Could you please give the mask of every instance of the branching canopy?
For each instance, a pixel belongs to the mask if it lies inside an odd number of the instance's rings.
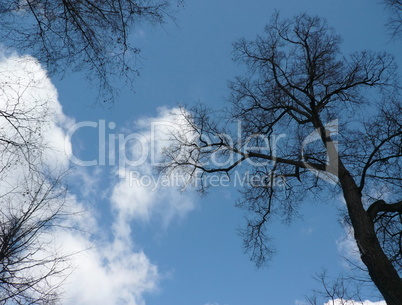
[[[103,100],[114,99],[114,90],[113,77],[131,82],[138,73],[138,67],[135,62],[140,49],[132,44],[132,39],[131,35],[135,26],[141,23],[163,23],[169,14],[169,1],[137,0],[118,0],[106,1],[84,0],[1,0],[0,5],[0,38],[7,47],[15,48],[19,52],[28,52],[47,66],[50,72],[61,72],[71,69],[85,71],[88,79],[99,83]]]
[[[165,150],[166,164],[162,169],[167,172],[173,169],[182,171],[196,179],[206,174],[219,174],[233,176],[237,173],[248,171],[252,179],[240,189],[243,199],[240,204],[252,213],[244,231],[245,245],[259,266],[272,254],[266,236],[266,225],[274,215],[288,216],[294,213],[308,191],[316,193],[322,188],[333,189],[343,192],[356,238],[362,252],[367,252],[359,241],[373,225],[382,250],[398,272],[402,274],[402,209],[400,192],[402,185],[402,105],[398,94],[396,68],[393,57],[389,54],[364,51],[345,56],[340,51],[341,39],[323,19],[303,14],[291,19],[281,20],[276,13],[264,34],[251,41],[242,39],[234,43],[235,60],[248,66],[248,75],[236,77],[229,85],[231,107],[222,114],[228,119],[224,122],[201,106],[182,113],[188,120],[188,129],[181,129],[181,134],[176,134],[171,145]],[[278,179],[284,182],[280,185],[273,183]],[[199,184],[202,191],[207,185]],[[237,123],[239,129],[232,128]],[[362,253],[363,261],[367,253]]]

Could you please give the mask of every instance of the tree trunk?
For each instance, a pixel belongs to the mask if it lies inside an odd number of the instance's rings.
[[[382,248],[375,232],[374,224],[369,215],[365,210],[362,202],[361,193],[355,181],[340,159],[335,144],[328,133],[317,114],[315,123],[315,127],[319,128],[322,141],[326,147],[329,160],[330,167],[337,172],[338,176],[346,203],[349,215],[354,232],[354,237],[358,247],[362,261],[366,266],[372,280],[386,301],[387,305],[402,305],[402,280],[394,267],[384,252]]]
[[[360,252],[362,261],[368,269],[369,274],[372,280],[379,290],[388,305],[402,305],[402,281],[394,267],[383,251],[375,232],[374,225],[368,214],[365,210],[362,203],[360,192],[354,180],[350,174],[345,168],[341,162],[339,162],[339,178],[349,215],[354,231],[354,236]]]

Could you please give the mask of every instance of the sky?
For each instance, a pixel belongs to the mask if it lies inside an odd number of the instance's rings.
[[[116,102],[110,107],[93,106],[97,91],[77,72],[62,77],[46,75],[46,69],[32,57],[17,54],[0,58],[1,71],[13,71],[9,77],[28,77],[26,63],[41,76],[31,95],[51,94],[48,102],[55,108],[51,122],[58,126],[47,133],[47,138],[54,143],[54,147],[64,147],[58,165],[64,168],[74,167],[69,177],[69,198],[75,208],[86,210],[85,214],[74,220],[84,230],[71,232],[61,231],[56,233],[62,249],[79,253],[73,257],[75,269],[66,282],[63,305],[93,305],[97,304],[126,305],[303,305],[305,296],[321,286],[312,277],[325,268],[334,277],[350,268],[340,256],[349,255],[356,247],[339,223],[338,209],[343,203],[340,195],[329,198],[307,198],[303,203],[299,217],[289,225],[277,222],[270,225],[269,234],[273,237],[276,253],[266,268],[258,269],[244,252],[238,230],[244,223],[244,211],[234,206],[239,194],[235,187],[215,187],[204,197],[191,190],[182,193],[177,187],[162,186],[152,168],[164,143],[164,130],[177,124],[177,105],[191,106],[201,102],[213,110],[225,107],[225,99],[228,94],[227,82],[245,70],[232,60],[232,43],[242,37],[252,39],[261,32],[276,9],[285,18],[304,12],[325,17],[343,39],[342,50],[345,54],[366,49],[391,52],[401,64],[400,42],[390,40],[385,28],[387,14],[377,1],[353,0],[324,1],[312,0],[266,1],[259,0],[239,1],[187,0],[173,20],[161,26],[138,26],[130,38],[142,49],[140,63],[141,75],[134,84],[135,92],[126,87],[121,89]],[[126,168],[117,165],[123,156],[130,160],[138,160]],[[383,305],[383,302],[372,303],[368,301],[364,305]]]

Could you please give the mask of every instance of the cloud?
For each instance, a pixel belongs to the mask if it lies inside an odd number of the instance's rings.
[[[82,235],[72,234],[68,232],[60,232],[59,237],[63,239],[63,247],[78,254],[74,254],[72,264],[77,268],[68,279],[63,288],[66,292],[64,296],[64,305],[87,305],[110,304],[138,305],[145,304],[143,297],[144,293],[151,292],[157,289],[157,285],[159,281],[159,276],[157,267],[151,263],[145,254],[141,251],[133,251],[131,243],[127,244],[119,238],[115,238],[113,242],[106,242],[102,244],[98,242],[95,246],[86,235]]]
[[[61,105],[58,101],[58,96],[57,91],[47,76],[46,71],[42,69],[37,60],[29,56],[18,56],[14,55],[0,60],[0,105],[2,113],[0,123],[2,127],[1,134],[2,138],[7,138],[12,139],[18,143],[26,142],[33,146],[43,149],[35,154],[41,153],[41,157],[45,164],[54,168],[59,166],[67,167],[71,150],[71,145],[64,146],[64,131],[67,126],[73,123],[71,119],[63,114]]]
[[[345,300],[340,299],[337,299],[329,301],[323,305],[386,305],[385,301],[373,302],[368,300],[360,302],[361,301]]]
[[[322,305],[386,305],[385,301],[383,301],[373,302],[368,300],[364,301],[345,300],[341,299],[333,299],[335,300],[330,300]],[[306,305],[310,304],[309,302],[297,300],[295,301],[295,305]]]
[[[129,234],[121,234],[130,231],[129,223],[121,220],[122,212],[130,208],[127,203],[117,207],[113,225],[109,228],[99,226],[96,217],[96,212],[85,202],[78,200],[74,194],[68,192],[66,200],[68,204],[68,212],[84,211],[64,220],[59,226],[74,228],[74,230],[60,228],[43,237],[48,242],[52,241],[51,249],[67,254],[73,254],[70,263],[73,268],[63,287],[64,292],[62,301],[64,305],[81,304],[85,305],[108,304],[141,305],[145,303],[143,294],[156,290],[160,278],[157,267],[152,264],[144,252],[137,250]],[[29,151],[23,149],[13,150],[7,145],[0,146],[1,160],[0,168],[11,165],[11,169],[1,173],[2,185],[0,190],[3,194],[7,191],[6,186],[23,194],[18,188],[24,187],[19,183],[26,175],[27,162],[39,164],[42,170],[61,171],[68,169],[72,150],[70,139],[65,140],[66,131],[75,121],[64,114],[58,100],[57,91],[48,77],[46,72],[35,59],[29,56],[19,56],[14,54],[8,57],[0,57],[0,111],[4,114],[0,118],[0,139],[10,139],[20,143],[29,143]],[[91,189],[88,196],[95,192],[94,180],[87,176],[85,171],[77,173],[76,177],[81,176],[82,183],[88,183]],[[7,120],[7,113],[15,114],[23,119],[14,121],[23,124],[14,129],[13,121]],[[172,215],[181,214],[173,210],[184,210],[180,203],[171,204]],[[160,201],[160,196],[148,198],[144,193],[140,199],[145,199],[147,204],[156,199]],[[17,160],[15,151],[21,152],[22,156]],[[55,284],[61,279],[50,279]],[[6,143],[0,140],[0,145]],[[107,238],[102,236],[112,236]]]
[[[350,265],[348,262],[349,261],[355,264],[361,264],[362,262],[360,258],[360,253],[358,247],[354,238],[353,230],[354,229],[347,225],[345,225],[345,236],[342,237],[337,240],[336,241],[337,248],[338,252],[342,257],[346,259],[346,261],[344,261],[344,267],[349,269]]]
[[[133,130],[126,131],[128,137],[135,141],[120,143],[120,164],[118,171],[118,180],[112,192],[111,202],[120,219],[118,231],[128,235],[126,222],[133,220],[139,220],[147,222],[154,218],[166,226],[175,218],[182,218],[195,207],[194,199],[191,192],[182,193],[179,189],[184,183],[180,176],[159,176],[155,171],[154,166],[159,164],[163,147],[167,144],[171,129],[175,129],[180,123],[180,113],[178,109],[172,109],[160,108],[156,117],[152,118],[144,118],[134,123]]]
[[[162,180],[155,174],[153,166],[158,162],[167,136],[168,128],[177,126],[178,109],[159,109],[158,115],[153,118],[144,118],[133,123],[132,129],[119,136],[119,160],[123,159],[116,171],[117,179],[112,179],[110,201],[113,212],[113,221],[110,229],[113,236],[111,240],[103,240],[93,247],[89,239],[84,235],[65,236],[63,239],[65,248],[74,249],[77,253],[81,249],[90,248],[75,256],[79,267],[70,278],[67,288],[66,305],[79,304],[87,305],[98,304],[113,304],[136,305],[144,304],[143,294],[157,290],[161,277],[156,266],[150,262],[144,252],[132,250],[137,246],[133,243],[131,232],[131,222],[136,221],[148,222],[154,219],[163,226],[168,226],[173,219],[185,217],[195,206],[192,193],[182,194],[178,189],[178,183],[167,177]],[[87,180],[87,176],[81,172],[82,177]],[[89,183],[93,188],[93,180]]]

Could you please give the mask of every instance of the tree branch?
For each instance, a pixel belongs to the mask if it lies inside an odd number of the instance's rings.
[[[384,212],[393,213],[397,212],[402,214],[402,201],[392,204],[388,204],[383,200],[377,200],[377,201],[371,204],[367,210],[367,213],[372,220],[374,221],[377,216],[379,212]]]

